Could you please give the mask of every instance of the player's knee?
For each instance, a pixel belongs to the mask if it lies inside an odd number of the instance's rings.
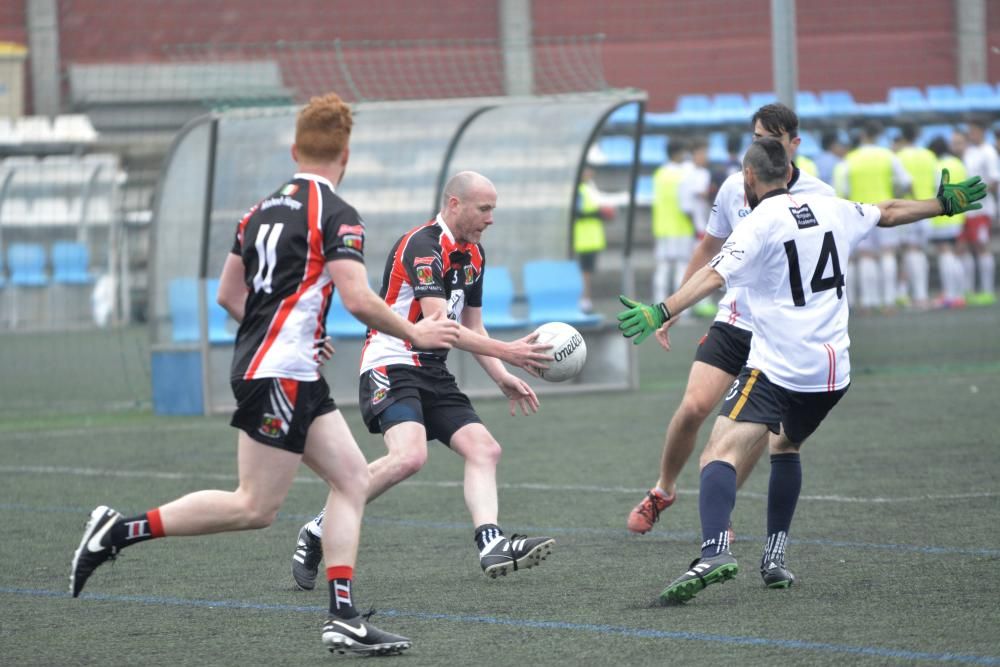
[[[395,466],[401,478],[406,478],[420,471],[427,461],[428,457],[428,451],[426,445],[419,447],[411,447],[397,453],[394,457],[396,459]]]
[[[717,400],[709,400],[709,398],[695,394],[686,394],[682,400],[677,415],[685,425],[698,427],[705,421],[716,405]]]
[[[491,436],[487,436],[476,442],[474,447],[471,448],[470,455],[466,458],[470,458],[481,464],[495,466],[499,463],[502,453],[502,449],[499,443]]]
[[[276,519],[280,505],[280,503],[263,502],[252,502],[248,503],[245,509],[244,516],[245,524],[248,529],[261,529],[271,526]]]

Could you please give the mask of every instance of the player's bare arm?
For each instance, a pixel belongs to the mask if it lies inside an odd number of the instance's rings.
[[[440,315],[428,317],[415,325],[392,311],[386,303],[369,287],[364,265],[359,262],[344,259],[327,262],[327,267],[336,288],[340,290],[343,303],[348,311],[368,326],[396,337],[410,341],[417,347],[428,349],[446,349],[452,347],[458,338],[459,326]]]
[[[218,304],[224,308],[235,321],[242,322],[248,289],[244,281],[244,264],[241,256],[230,253],[226,259],[221,274],[216,299]]]
[[[912,223],[922,219],[942,215],[953,215],[982,208],[982,204],[978,202],[986,196],[987,186],[977,175],[957,183],[951,183],[948,169],[943,169],[941,175],[936,199],[916,200],[890,200],[876,204],[882,214],[878,226],[889,227]]]
[[[536,376],[539,370],[545,370],[551,360],[550,345],[536,343],[536,334],[530,334],[520,339],[508,342],[491,338],[482,323],[481,308],[466,306],[462,311],[462,326],[454,347],[472,353],[494,381],[498,381],[491,369],[499,369],[506,373],[499,361],[502,361],[523,369]],[[420,301],[421,309],[425,318],[437,313],[447,314],[447,302],[441,297],[422,297]]]
[[[510,415],[514,416],[519,408],[523,415],[533,414],[538,411],[539,401],[534,391],[525,381],[508,372],[498,358],[474,353],[476,359],[509,400]],[[483,324],[481,308],[466,307],[462,313],[463,328],[488,338],[488,334]],[[524,347],[528,354],[537,354],[530,349],[541,348],[548,350],[552,346],[535,344],[538,335],[532,334],[506,345]],[[545,352],[542,356],[547,360],[551,360],[551,355]],[[531,367],[519,366],[534,374]]]

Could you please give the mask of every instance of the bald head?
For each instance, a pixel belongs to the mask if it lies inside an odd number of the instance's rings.
[[[475,171],[463,171],[452,176],[447,182],[443,192],[441,205],[442,209],[446,208],[450,197],[455,197],[461,201],[467,200],[475,194],[485,191],[491,191],[495,193],[495,188],[490,180]]]
[[[495,187],[490,180],[478,173],[470,171],[464,171],[456,174],[447,181],[443,193],[441,207],[441,216],[460,242],[478,243],[484,230],[493,223],[492,211],[496,208],[497,194]]]

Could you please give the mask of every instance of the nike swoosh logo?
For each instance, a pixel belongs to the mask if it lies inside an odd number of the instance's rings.
[[[106,522],[102,528],[97,532],[93,534],[87,544],[87,547],[90,552],[98,552],[104,550],[106,547],[101,544],[102,539],[107,533],[115,522],[115,520],[111,520]]]
[[[338,620],[334,620],[332,624],[337,625],[349,630],[354,634],[359,637],[363,637],[367,636],[367,628],[363,625],[356,627],[349,625]]]

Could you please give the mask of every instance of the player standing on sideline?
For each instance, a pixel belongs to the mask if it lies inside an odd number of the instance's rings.
[[[667,428],[657,484],[631,512],[627,524],[630,531],[638,533],[648,532],[664,510],[676,500],[676,481],[693,451],[700,427],[734,382],[749,354],[753,320],[744,288],[733,287],[722,299],[714,322],[699,344],[690,372],[684,395]],[[739,171],[726,179],[714,202],[705,235],[697,246],[684,274],[684,283],[719,252],[728,237],[742,222],[750,211],[744,189],[743,172]],[[794,159],[800,140],[798,136],[798,118],[794,111],[782,104],[768,104],[757,110],[751,120],[754,138],[773,137],[781,142],[790,158]],[[792,162],[792,174],[787,186],[793,194],[835,194],[830,186],[798,170]],[[739,473],[739,484],[743,483],[757,461],[754,457]],[[758,456],[763,450],[763,441],[758,449]]]
[[[677,314],[722,285],[746,288],[755,326],[748,361],[724,400],[702,459],[699,506],[702,526],[701,558],[662,591],[662,601],[686,602],[706,586],[735,577],[739,566],[730,552],[729,521],[736,499],[737,471],[756,460],[758,443],[770,433],[772,469],[768,493],[767,538],[761,561],[761,574],[769,587],[772,573],[783,588],[795,580],[785,565],[785,548],[801,485],[800,447],[847,391],[850,381],[848,310],[842,261],[874,226],[892,227],[939,215],[978,209],[987,187],[977,178],[950,185],[945,171],[936,198],[924,200],[890,200],[872,206],[818,194],[793,195],[788,191],[789,161],[782,143],[770,137],[754,141],[743,160],[746,196],[752,210],[746,223],[735,230],[718,255],[664,302],[646,305],[621,297],[628,309],[618,315],[623,334],[639,343],[654,331],[663,348],[670,349],[669,332]]]
[[[918,310],[925,310],[930,306],[929,295],[929,261],[926,250],[930,231],[931,220],[927,219],[898,230],[903,251],[902,255],[904,270],[913,304]],[[937,158],[933,152],[915,144],[919,131],[914,123],[906,122],[900,126],[901,133],[896,155],[911,179],[911,193],[913,199],[927,199],[933,196],[937,187]]]
[[[447,350],[416,346],[377,328],[370,329],[362,352],[359,394],[362,415],[371,433],[382,433],[389,453],[370,464],[369,502],[420,470],[427,461],[427,440],[436,438],[465,459],[464,497],[475,527],[474,536],[484,573],[492,578],[539,564],[550,552],[555,540],[548,537],[505,536],[499,526],[496,470],[502,451],[446,367]],[[502,360],[536,375],[551,359],[550,346],[535,343],[535,333],[510,343],[490,338],[482,321],[482,292],[486,261],[480,236],[492,224],[498,196],[492,182],[476,172],[459,172],[445,186],[440,213],[433,220],[402,235],[388,255],[380,294],[394,311],[415,320],[445,316],[463,323],[455,347],[471,353],[510,401],[510,415],[535,413],[540,403],[529,385],[507,371]],[[292,575],[300,589],[312,590],[323,546],[316,536],[325,525],[323,512],[300,529],[292,561]]]
[[[330,595],[329,616],[321,635],[328,649],[370,654],[398,653],[411,645],[410,639],[385,632],[359,617],[352,600],[351,588],[369,479],[364,458],[319,371],[320,355],[316,350],[326,340],[322,327],[335,285],[340,291],[346,308],[363,322],[425,348],[448,348],[459,338],[458,326],[438,313],[418,324],[399,316],[370,290],[363,262],[364,224],[356,211],[335,193],[347,166],[352,118],[350,110],[334,93],[313,99],[299,113],[291,153],[299,169],[293,178],[249,211],[237,226],[235,241],[222,269],[217,300],[239,323],[230,378],[237,405],[231,422],[238,432],[239,485],[236,491],[205,490],[192,493],[145,513],[127,518],[102,504],[93,511],[71,565],[71,593],[76,598],[95,569],[125,548],[156,537],[200,535],[268,527],[274,520],[302,461],[330,485],[325,510],[331,519],[323,532]]]
[[[958,254],[963,266],[968,292],[966,299],[970,305],[991,305],[996,302],[995,289],[995,259],[990,244],[990,231],[996,220],[997,210],[996,196],[1000,182],[1000,159],[993,145],[985,140],[986,123],[980,120],[971,120],[968,125],[968,141],[964,151],[960,156],[968,172],[981,175],[988,188],[988,194],[983,203],[982,211],[967,217],[958,240]],[[977,272],[979,279],[979,290],[975,289]]]

